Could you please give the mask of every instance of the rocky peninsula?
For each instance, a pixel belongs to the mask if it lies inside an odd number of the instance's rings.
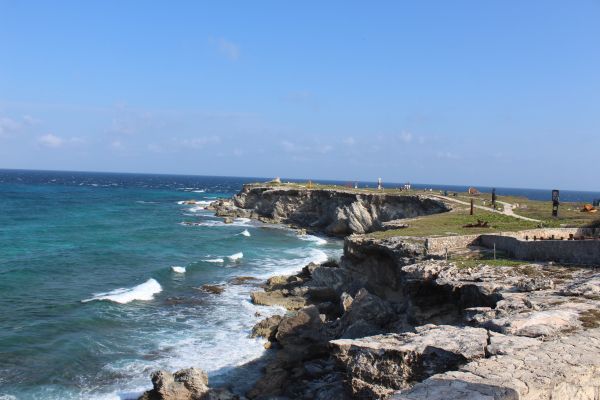
[[[263,377],[245,395],[234,395],[223,389],[209,389],[203,372],[186,370],[173,374],[158,372],[153,375],[154,390],[146,393],[145,399],[367,399],[600,399],[600,271],[592,266],[578,267],[481,257],[485,249],[463,248],[460,263],[451,257],[427,254],[426,238],[397,236],[381,237],[363,234],[383,229],[391,221],[400,227],[409,218],[449,211],[452,207],[439,200],[430,197],[355,193],[351,191],[313,190],[281,187],[247,186],[231,200],[221,200],[210,205],[217,215],[254,218],[267,222],[281,222],[338,236],[346,235],[342,260],[308,265],[296,275],[272,277],[251,295],[255,304],[284,306],[288,313],[267,318],[255,326],[252,335],[265,337],[274,353],[266,366]]]

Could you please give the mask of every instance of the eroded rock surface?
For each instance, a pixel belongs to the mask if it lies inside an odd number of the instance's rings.
[[[245,185],[242,191],[229,200],[217,200],[209,208],[215,210],[218,216],[227,217],[241,217],[252,218],[267,222],[286,223],[305,228],[316,229],[335,236],[343,236],[353,233],[365,233],[384,228],[384,222],[449,211],[449,207],[441,201],[432,197],[367,193],[359,193],[351,190],[313,189],[292,188],[283,186],[267,186]]]

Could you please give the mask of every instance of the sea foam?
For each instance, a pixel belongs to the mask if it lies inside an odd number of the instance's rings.
[[[250,232],[246,229],[245,230],[239,233],[238,235],[245,236],[245,237],[249,237],[251,236]]]
[[[171,270],[176,273],[182,274],[186,272],[186,267],[176,266],[171,266]]]
[[[212,259],[205,259],[202,261],[213,263],[223,263],[224,261],[224,259],[222,258],[216,258]]]
[[[302,240],[314,242],[318,245],[324,245],[328,243],[327,240],[324,239],[313,235],[305,234],[303,235],[299,235],[298,237]]]
[[[232,255],[226,257],[231,261],[236,261],[244,257],[242,252],[239,252]]]
[[[82,300],[82,302],[87,302],[97,300],[103,300],[110,301],[122,304],[125,304],[135,300],[140,300],[145,301],[152,300],[154,295],[162,291],[162,286],[154,279],[152,278],[141,284],[130,288],[121,288],[113,290],[109,292],[95,294],[93,298]]]

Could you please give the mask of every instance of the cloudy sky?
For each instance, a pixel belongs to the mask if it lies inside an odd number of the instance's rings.
[[[554,1],[380,1],[372,2],[272,1],[207,2],[77,1],[0,1],[0,168],[80,170],[363,180],[408,181],[426,183],[599,190],[600,123],[600,2],[596,0]]]

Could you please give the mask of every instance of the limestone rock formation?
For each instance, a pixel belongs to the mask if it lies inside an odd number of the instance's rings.
[[[267,222],[286,223],[305,228],[316,229],[331,235],[344,236],[353,233],[365,233],[384,228],[382,223],[394,220],[414,217],[448,211],[448,206],[438,199],[425,196],[406,196],[375,193],[361,193],[349,190],[315,189],[310,190],[306,189],[267,185],[263,186],[245,185],[242,191],[229,200],[219,200],[211,204],[210,208],[216,211],[217,216],[228,217],[244,217],[257,219]]]
[[[388,395],[396,389],[405,388],[436,373],[455,369],[468,361],[484,357],[488,338],[487,330],[479,328],[425,325],[416,331],[418,333],[391,334],[368,337],[353,340],[345,339],[334,340],[330,342],[333,354],[347,373],[353,394],[358,398],[378,398]]]

